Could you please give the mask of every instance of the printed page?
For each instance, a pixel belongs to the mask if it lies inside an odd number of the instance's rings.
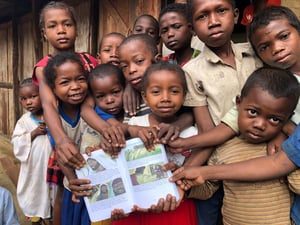
[[[117,160],[112,158],[102,150],[98,150],[93,152],[90,157],[83,153],[83,155],[87,162],[85,166],[79,170],[75,170],[78,178],[90,179],[93,187],[92,191],[92,195],[89,197],[85,197],[84,199],[90,218],[92,222],[103,220],[111,217],[111,210],[118,208],[122,208],[126,214],[127,213],[131,212],[131,209],[134,204],[130,188],[130,184],[124,179],[123,168],[118,165]]]
[[[138,138],[134,138],[126,142],[126,146],[121,152],[118,160],[122,160],[125,167],[126,175],[132,186],[133,193],[135,204],[143,208],[149,208],[152,204],[156,204],[160,198],[165,198],[168,193],[176,197],[177,201],[179,199],[179,195],[175,184],[170,182],[168,180],[171,175],[170,171],[166,172],[162,171],[162,166],[168,162],[165,151],[164,146],[159,144],[155,146],[155,150],[149,151],[146,149],[142,141]]]

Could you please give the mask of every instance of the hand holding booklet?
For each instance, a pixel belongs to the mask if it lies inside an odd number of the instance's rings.
[[[126,147],[121,150],[118,158],[113,159],[101,149],[92,152],[91,156],[83,155],[87,162],[84,167],[76,171],[78,178],[90,179],[92,187],[92,195],[88,197],[84,197],[84,199],[89,215],[92,222],[98,221],[110,218],[112,210],[119,208],[123,209],[125,213],[129,213],[134,205],[144,208],[148,208],[152,205],[157,203],[160,198],[165,198],[167,194],[174,195],[178,201],[179,196],[176,185],[168,180],[171,175],[170,171],[162,171],[162,166],[168,162],[164,146],[160,144],[155,145],[155,150],[148,151],[145,147],[142,141],[137,137],[126,142]]]

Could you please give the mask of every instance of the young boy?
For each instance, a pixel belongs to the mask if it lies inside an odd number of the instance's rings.
[[[255,57],[250,45],[246,44],[235,44],[231,41],[231,37],[234,27],[237,22],[239,13],[237,8],[235,8],[235,1],[231,0],[218,0],[214,1],[208,0],[193,0],[189,2],[189,8],[191,12],[193,28],[198,37],[205,45],[199,56],[189,61],[184,68],[186,75],[188,86],[188,91],[184,105],[193,107],[194,115],[198,127],[199,133],[204,132],[219,124],[221,119],[225,114],[233,105],[232,100],[240,91],[247,77],[257,68],[263,66],[259,59]],[[218,196],[213,196],[219,199],[213,202],[219,206],[212,205],[210,206],[205,205],[201,207],[205,202],[197,204],[199,216],[199,221],[203,221],[203,224],[216,224],[217,214],[214,212],[221,207],[222,193]],[[199,165],[204,163],[208,158],[211,153],[212,149],[206,149],[205,151],[201,151],[195,156],[190,157],[185,165]]]
[[[296,15],[289,9],[285,7],[277,7],[273,6],[265,9],[259,14],[254,19],[250,26],[250,40],[260,58],[267,64],[287,69],[291,71],[299,81],[300,67],[300,60],[299,56],[300,50],[300,23]],[[266,157],[262,157],[248,161],[221,166],[215,166],[209,176],[213,179],[219,179],[242,180],[250,181],[257,180],[264,180],[279,177],[287,174],[294,170],[300,166],[299,153],[299,127],[293,134],[283,145],[283,150],[273,155]],[[296,224],[300,224],[300,197],[297,195],[292,209],[291,216],[293,220]],[[295,123],[299,123],[299,106],[297,106],[295,113],[292,119]]]
[[[208,161],[208,165],[216,165],[233,163],[266,155],[266,143],[277,135],[293,113],[298,102],[300,91],[298,82],[292,74],[288,71],[276,68],[264,68],[259,69],[252,74],[246,82],[241,92],[241,96],[237,99],[238,117],[238,123],[240,132],[239,136],[228,141],[217,148]],[[223,181],[224,191],[224,197],[222,211],[224,224],[290,224],[290,208],[292,201],[287,184],[277,179],[261,182],[235,182],[230,180]],[[209,167],[200,167],[182,168],[175,172],[172,180],[184,177],[193,181],[189,184],[198,185],[204,182],[202,181],[216,179],[212,173],[214,166]],[[190,189],[190,195],[205,198],[210,196],[218,186],[218,182],[212,181],[195,189]],[[290,174],[288,178],[290,187],[299,194],[300,189],[299,175],[299,171],[294,174]],[[186,187],[182,182],[181,187]]]
[[[162,9],[159,16],[160,32],[161,38],[166,47],[175,52],[162,58],[163,61],[167,61],[172,64],[177,64],[183,67],[190,59],[194,58],[199,55],[200,51],[191,47],[191,41],[193,36],[192,25],[188,17],[187,8],[187,4],[177,3],[167,5],[164,9]]]

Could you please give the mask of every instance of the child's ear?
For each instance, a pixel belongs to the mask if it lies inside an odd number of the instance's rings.
[[[236,107],[239,108],[241,102],[241,98],[238,94],[238,97],[237,95],[235,101],[236,103]]]
[[[148,105],[146,95],[147,94],[143,91],[141,91],[141,95],[145,104]]]
[[[233,12],[234,16],[234,24],[237,24],[238,23],[239,13],[239,9],[237,8],[235,8]]]
[[[98,64],[101,64],[101,58],[100,53],[97,53],[96,58],[97,56]]]
[[[45,29],[41,29],[41,33],[43,40],[47,41],[47,36],[44,30]]]
[[[161,53],[157,53],[155,56],[153,61],[155,61],[152,63],[156,63],[160,61],[162,57]]]

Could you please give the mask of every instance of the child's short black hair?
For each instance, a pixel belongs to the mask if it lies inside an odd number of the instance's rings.
[[[292,27],[294,27],[298,32],[300,36],[300,21],[292,10],[286,7],[282,6],[271,6],[265,8],[259,13],[255,16],[252,22],[249,27],[249,39],[252,45],[253,46],[254,46],[252,40],[253,35],[256,30],[266,26],[271,22],[275,20],[284,19],[286,19]]]
[[[67,62],[73,62],[78,64],[82,70],[83,73],[86,74],[84,67],[79,55],[75,53],[71,52],[63,52],[61,53],[56,55],[49,59],[49,61],[46,66],[44,70],[44,74],[46,81],[50,88],[54,89],[55,87],[55,80],[57,77],[56,68]]]
[[[183,3],[171,3],[173,4],[169,4],[164,8],[160,11],[159,18],[158,20],[160,21],[162,16],[167,13],[172,12],[174,12],[180,14],[189,22],[191,21],[191,14],[189,13],[188,12],[187,4]]]
[[[154,64],[147,68],[147,69],[145,72],[141,82],[142,86],[142,91],[144,91],[145,92],[149,84],[149,78],[152,73],[155,72],[164,70],[174,72],[179,75],[183,89],[185,95],[187,91],[187,84],[184,71],[183,70],[179,65],[175,64],[171,64],[167,62],[163,61],[161,61],[159,62]]]
[[[246,97],[253,88],[260,88],[265,91],[266,91],[271,95],[276,98],[280,98],[282,97],[287,98],[293,102],[295,108],[298,103],[300,92],[300,87],[298,82],[294,75],[290,71],[278,68],[272,67],[262,67],[253,72],[249,77],[243,87],[241,93],[241,98]]]
[[[20,83],[19,89],[20,88],[27,86],[32,86],[30,85],[37,86],[35,85],[34,85],[33,80],[30,76],[29,78],[24,78]]]
[[[125,38],[125,35],[121,34],[123,33],[115,32],[110,32],[112,33],[108,33],[104,35],[101,39],[100,43],[99,44],[99,53],[101,51],[101,47],[103,39],[104,39],[111,36],[115,36],[119,37],[123,39]]]
[[[153,38],[146,34],[133,34],[127,37],[121,42],[120,47],[132,41],[138,40],[143,42],[144,43],[145,43],[146,48],[150,51],[153,56],[153,57],[157,55],[158,54],[158,50],[155,42]]]
[[[121,69],[118,67],[114,65],[110,64],[101,64],[97,66],[89,73],[88,78],[88,83],[89,87],[91,86],[91,82],[95,79],[100,78],[104,78],[108,76],[115,75],[117,76],[120,83],[123,88],[125,88],[126,82],[125,83],[125,78]]]

